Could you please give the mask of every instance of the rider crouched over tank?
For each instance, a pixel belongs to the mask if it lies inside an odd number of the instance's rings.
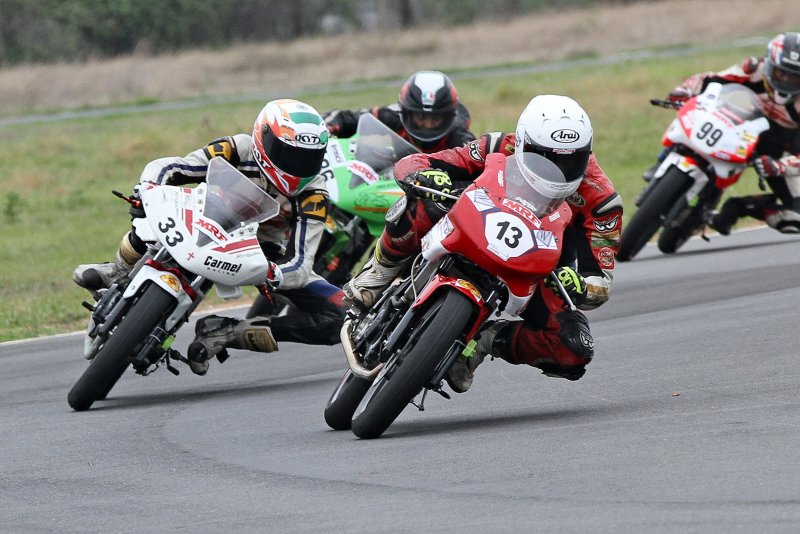
[[[554,162],[561,170],[568,181],[581,181],[576,192],[567,199],[573,211],[573,217],[565,233],[561,259],[555,272],[572,301],[581,310],[593,309],[606,302],[609,295],[622,224],[622,200],[592,154],[593,131],[588,115],[575,101],[565,96],[541,95],[532,99],[519,118],[515,133],[489,133],[463,147],[433,153],[409,155],[394,166],[397,179],[418,184],[432,190],[450,193],[462,190],[481,174],[488,154],[498,152],[507,156],[519,151],[536,153]],[[594,355],[594,344],[586,317],[581,311],[570,309],[556,287],[542,284],[535,293],[519,321],[493,320],[480,334],[475,354],[470,357],[458,356],[445,378],[455,392],[465,392],[471,385],[475,368],[490,354],[515,365],[524,364],[539,368],[548,376],[579,380]],[[419,198],[401,199],[397,209],[389,209],[385,229],[369,262],[345,287],[346,298],[356,306],[370,307],[402,269],[406,260],[420,252],[422,238],[447,211],[449,205],[433,192],[426,192]]]
[[[728,198],[711,222],[711,227],[726,236],[740,217],[747,216],[764,221],[771,227],[783,233],[800,233],[800,154],[794,154],[798,149],[797,143],[800,127],[800,33],[788,32],[777,35],[768,43],[765,56],[747,58],[740,64],[719,72],[706,72],[693,75],[672,91],[667,99],[677,102],[682,102],[702,92],[709,83],[738,83],[746,86],[756,92],[762,104],[764,114],[769,120],[770,128],[760,136],[753,164],[759,176],[771,189],[771,194],[756,195]]]
[[[266,352],[277,351],[279,341],[331,345],[339,342],[338,334],[345,312],[342,291],[313,272],[313,261],[324,228],[330,201],[322,179],[318,176],[326,150],[328,135],[323,119],[313,107],[295,100],[284,99],[268,102],[258,115],[251,134],[238,134],[217,139],[183,157],[164,157],[146,164],[139,182],[178,185],[204,182],[211,158],[222,157],[281,204],[281,214],[259,225],[258,239],[270,265],[264,281],[294,305],[288,315],[257,317],[242,320],[214,315],[200,319],[196,326],[196,337],[189,347],[188,358],[192,372],[201,375],[206,373],[211,358],[225,354],[227,348]],[[132,229],[123,237],[114,262],[79,265],[73,273],[73,280],[82,287],[92,290],[104,288],[125,277],[146,251],[146,245]],[[144,216],[133,209],[132,216]]]
[[[462,146],[476,139],[469,129],[471,120],[470,113],[460,100],[454,84],[446,75],[438,71],[418,71],[410,76],[402,86],[396,103],[384,106],[354,110],[346,110],[334,109],[324,114],[326,125],[331,134],[341,138],[348,138],[355,134],[360,116],[367,113],[371,114],[401,137],[409,142],[422,152],[430,153],[445,149]]]

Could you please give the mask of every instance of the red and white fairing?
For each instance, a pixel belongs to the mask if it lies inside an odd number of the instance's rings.
[[[752,157],[760,134],[769,128],[769,122],[763,115],[760,101],[754,92],[739,84],[721,84],[714,82],[709,84],[703,93],[687,101],[680,109],[676,118],[667,129],[661,143],[666,147],[681,145],[688,147],[698,156],[710,163],[714,170],[717,188],[726,188],[736,182]],[[675,165],[698,181],[689,193],[700,189],[710,179],[698,169],[698,163],[692,156],[673,151],[668,156],[657,171],[656,176],[663,174],[670,166]]]
[[[488,156],[483,174],[466,189],[447,215],[440,219],[422,240],[422,254],[427,261],[435,261],[446,254],[455,253],[467,258],[503,281],[509,289],[509,299],[505,311],[515,316],[524,309],[533,294],[536,285],[556,267],[560,256],[564,229],[573,215],[567,203],[562,203],[556,210],[540,219],[536,214],[536,208],[521,195],[511,199],[507,193],[508,178],[517,179],[519,173],[515,158],[496,153]]]
[[[147,218],[134,220],[138,234],[146,241],[160,241],[173,257],[184,269],[225,286],[257,285],[264,282],[268,261],[262,251],[256,236],[259,223],[279,214],[279,203],[221,158],[213,158],[209,163],[207,181],[191,188],[151,184],[141,184],[140,193]]]

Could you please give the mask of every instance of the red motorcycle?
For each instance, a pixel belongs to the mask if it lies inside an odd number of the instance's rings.
[[[341,340],[350,367],[340,381],[327,404],[324,417],[331,428],[341,430],[350,428],[359,438],[377,438],[386,430],[410,402],[423,411],[426,394],[430,389],[449,399],[449,394],[442,389],[444,376],[458,355],[470,356],[474,353],[476,336],[490,316],[503,312],[514,317],[522,312],[539,284],[552,273],[559,260],[564,229],[573,214],[564,200],[578,185],[565,182],[560,170],[550,161],[540,155],[524,153],[525,172],[515,158],[492,153],[487,159],[484,172],[462,193],[448,213],[438,221],[422,241],[422,252],[368,310],[350,309],[341,331]],[[525,176],[526,171],[546,179],[529,181]],[[418,402],[413,402],[421,391],[423,395]],[[540,185],[545,182],[549,187],[548,192]]]

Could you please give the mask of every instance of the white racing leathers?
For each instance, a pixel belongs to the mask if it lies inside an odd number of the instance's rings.
[[[292,199],[283,196],[263,178],[251,154],[252,137],[245,133],[214,140],[205,147],[194,151],[183,157],[165,157],[150,162],[141,173],[140,182],[152,182],[179,185],[204,182],[209,160],[214,157],[223,157],[246,176],[276,199],[281,205],[280,215],[261,224],[258,235],[263,250],[268,258],[278,264],[284,277],[277,291],[292,302],[296,309],[288,315],[271,318],[272,331],[276,340],[315,344],[334,344],[339,342],[339,330],[345,309],[342,301],[343,293],[313,271],[315,256],[323,234],[331,200],[319,175],[303,186]]]

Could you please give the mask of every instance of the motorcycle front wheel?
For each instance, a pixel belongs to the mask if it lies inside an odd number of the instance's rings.
[[[331,396],[324,411],[325,420],[329,427],[335,430],[346,430],[351,428],[351,423],[352,417],[358,405],[368,390],[372,382],[364,378],[358,377],[349,368],[338,384]]]
[[[408,343],[398,355],[388,361],[357,407],[352,420],[352,431],[358,437],[364,439],[377,438],[389,427],[405,408],[432,378],[436,369],[454,342],[466,328],[474,310],[474,305],[466,296],[455,290],[446,290],[440,294],[421,318],[411,335]]]
[[[676,167],[671,167],[641,202],[638,210],[631,219],[623,227],[619,250],[616,257],[620,261],[627,261],[633,259],[659,229],[663,222],[662,217],[666,216],[674,205],[681,200],[681,196],[688,190],[693,181],[691,177]]]
[[[89,409],[95,401],[105,398],[128,367],[130,357],[134,355],[135,351],[156,327],[175,302],[174,298],[157,285],[151,284],[144,292],[141,298],[133,305],[117,327],[110,333],[110,337],[98,352],[68,394],[68,404],[76,411],[84,411]]]

